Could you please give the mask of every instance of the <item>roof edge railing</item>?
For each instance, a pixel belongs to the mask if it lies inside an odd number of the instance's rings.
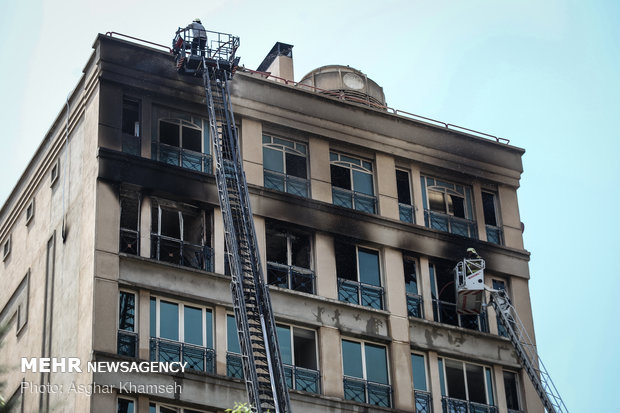
[[[110,37],[114,37],[115,36],[129,39],[142,43],[154,46],[156,46],[165,50],[170,53],[172,53],[172,49],[166,46],[146,40],[132,36],[117,32],[111,31],[105,33],[105,35]]]

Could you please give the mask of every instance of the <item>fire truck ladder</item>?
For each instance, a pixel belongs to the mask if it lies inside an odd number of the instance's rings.
[[[275,323],[268,290],[265,284],[261,265],[247,184],[241,161],[237,131],[230,99],[229,85],[236,61],[233,54],[229,62],[203,57],[202,72],[210,125],[210,134],[213,138],[215,151],[216,179],[221,210],[223,215],[228,262],[232,276],[231,288],[235,316],[242,356],[244,378],[252,410],[258,413],[291,413],[290,402],[278,344]]]
[[[526,371],[545,408],[548,413],[569,413],[540,357],[539,357],[535,347],[517,313],[515,308],[511,303],[505,290],[498,290],[488,289],[491,295],[490,303],[494,308],[499,318],[501,323],[505,328],[518,356],[519,360]]]

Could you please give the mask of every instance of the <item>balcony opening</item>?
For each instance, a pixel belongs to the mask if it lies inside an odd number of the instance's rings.
[[[503,243],[502,230],[499,224],[497,206],[497,199],[496,194],[488,192],[482,191],[482,200],[486,231],[487,241],[501,245]]]
[[[315,332],[313,331],[289,326],[277,325],[278,340],[288,386],[293,389],[315,393],[319,393],[320,379],[320,375],[317,369],[317,350]]]
[[[461,411],[465,412],[496,413],[497,409],[494,407],[493,390],[491,375],[491,369],[485,366],[448,359],[443,359],[439,358],[440,377],[442,388],[442,404],[444,412],[450,412]]]
[[[401,221],[410,223],[414,223],[414,209],[412,201],[411,191],[410,176],[408,171],[396,169],[396,176],[397,194],[399,206],[399,216]]]
[[[342,301],[371,307],[379,309],[384,309],[384,304],[383,289],[381,285],[381,279],[379,259],[379,252],[374,250],[339,241],[335,242],[336,267],[339,291],[339,300]]]
[[[368,213],[376,213],[376,198],[374,194],[373,171],[373,166],[371,162],[346,155],[330,152],[330,169],[332,188],[332,196],[334,205],[345,207]]]
[[[140,223],[140,194],[135,191],[121,189],[120,196],[120,240],[119,251],[125,253],[135,255],[139,255]]]
[[[424,210],[425,208],[425,226],[435,229],[471,238],[478,238],[475,222],[473,218],[473,209],[472,192],[470,187],[430,177],[421,176]]]
[[[301,230],[285,226],[272,221],[268,221],[266,231],[267,263],[267,278],[269,284],[298,291],[315,294],[315,277],[312,268],[311,236]]]
[[[263,135],[263,157],[264,179],[264,187],[300,196],[307,197],[309,193],[309,185],[307,171],[307,148],[306,144],[301,143],[268,135]]]
[[[411,317],[423,318],[423,312],[422,299],[418,289],[417,270],[416,262],[415,258],[405,255],[403,258],[403,262],[405,282],[407,302],[408,314]]]
[[[141,134],[140,109],[140,101],[138,100],[125,97],[123,100],[122,119],[122,151],[135,155],[141,155],[141,142],[140,138]]]

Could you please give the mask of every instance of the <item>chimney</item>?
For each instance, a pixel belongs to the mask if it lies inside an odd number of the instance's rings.
[[[257,71],[268,72],[275,76],[282,78],[288,81],[294,81],[293,59],[292,52],[293,45],[285,44],[277,41],[271,50],[257,69]]]

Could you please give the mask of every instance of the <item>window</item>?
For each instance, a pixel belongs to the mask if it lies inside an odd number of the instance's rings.
[[[498,315],[496,315],[497,323],[498,335],[505,337],[508,337],[508,331],[505,325],[502,323],[501,318],[498,313]],[[500,280],[493,279],[492,281],[492,285],[493,289],[498,290],[505,290],[505,282]]]
[[[204,413],[203,411],[199,410],[183,408],[160,404],[161,403],[149,403],[149,413]]]
[[[135,294],[131,293],[132,292],[121,291],[119,295],[119,310],[118,325],[117,348],[118,354],[137,358],[138,354],[137,348],[138,344],[138,337],[136,329],[136,315]]]
[[[266,231],[267,278],[269,284],[298,291],[314,294],[314,273],[312,269],[311,239],[310,235],[296,229],[284,228],[268,221]]]
[[[336,267],[338,282],[338,293],[340,301],[367,306],[379,309],[383,309],[383,289],[381,286],[381,279],[379,261],[379,251],[337,241],[335,243]]]
[[[330,152],[330,166],[332,189],[333,204],[344,207],[349,208],[368,213],[376,213],[376,199],[374,195],[373,172],[373,167],[372,162],[334,152]]]
[[[427,383],[428,383],[425,356],[420,354],[412,353],[411,358],[414,392],[416,408],[416,413],[430,413],[432,408],[432,398]]]
[[[152,156],[162,162],[201,172],[212,173],[212,158],[210,154],[209,121],[198,117],[162,108],[155,108],[153,116],[153,141]]]
[[[434,321],[484,332],[488,332],[488,325],[486,315],[484,311],[479,315],[465,315],[457,314],[456,307],[456,290],[451,265],[443,262],[437,262],[429,264],[431,291],[433,303],[433,311]]]
[[[122,398],[118,398],[117,401],[117,413],[133,413],[135,412],[134,407],[134,401],[129,399]]]
[[[184,303],[161,299],[157,297],[151,297],[150,302],[150,357],[152,361],[171,362],[188,362],[187,368],[214,373],[213,327],[213,321],[211,309]]]
[[[243,369],[241,352],[236,321],[234,315],[229,314],[227,317],[227,354],[226,358],[227,370],[227,376],[242,379],[244,375]]]
[[[140,196],[138,192],[121,189],[120,196],[120,224],[119,251],[125,253],[135,255],[139,255],[140,223]]]
[[[50,174],[50,186],[54,185],[58,179],[60,170],[60,160],[56,160],[56,161],[53,165]]]
[[[401,221],[410,223],[414,223],[414,209],[412,201],[410,179],[409,172],[407,171],[397,169],[396,172],[397,193],[399,206],[399,216]]]
[[[482,191],[482,200],[487,240],[486,241],[502,245],[502,232],[499,223],[497,210],[496,195],[493,193]]]
[[[407,302],[408,315],[412,317],[423,318],[422,307],[422,299],[419,294],[416,267],[417,269],[415,258],[404,255],[403,260],[404,272]]]
[[[140,101],[138,100],[125,97],[123,100],[122,119],[122,151],[135,155],[141,155],[141,142],[140,138],[141,134],[140,111]]]
[[[516,413],[520,412],[520,396],[517,373],[509,371],[503,371],[503,376],[506,399],[508,411],[510,413]]]
[[[26,225],[30,225],[29,224],[34,216],[35,210],[35,201],[36,200],[32,199],[26,208]]]
[[[421,177],[423,200],[425,215],[425,226],[431,228],[471,238],[477,238],[476,226],[473,219],[472,192],[470,187],[426,176]]]
[[[309,189],[307,171],[307,147],[305,144],[267,135],[263,135],[263,157],[264,179],[264,187],[304,197],[308,197]]]
[[[495,413],[493,393],[491,370],[489,367],[476,364],[462,362],[455,360],[438,358],[442,399],[442,404],[444,407],[444,412],[462,412]]]
[[[286,379],[289,388],[314,393],[319,393],[319,379],[320,377],[317,366],[317,350],[315,332],[311,330],[282,325],[276,325],[278,341]]]
[[[342,349],[344,380],[344,399],[386,407],[391,407],[391,387],[389,384],[389,374],[388,370],[386,348],[383,346],[369,343],[352,341],[342,339]]]
[[[3,261],[6,261],[11,251],[11,235],[9,235],[2,245]]]
[[[176,264],[208,271],[213,271],[213,250],[210,246],[211,238],[211,222],[207,222],[204,211],[192,206],[158,199],[153,199],[151,230],[151,258]]]

